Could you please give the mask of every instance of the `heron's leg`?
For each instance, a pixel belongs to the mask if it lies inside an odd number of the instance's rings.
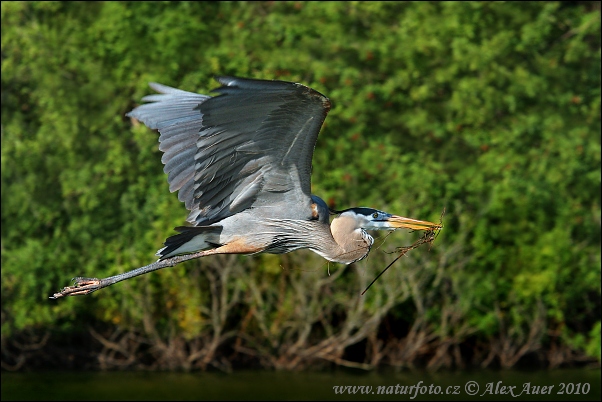
[[[196,253],[171,257],[166,259],[157,261],[151,264],[120,274],[103,279],[78,277],[72,279],[75,285],[66,287],[49,298],[56,299],[66,296],[86,295],[103,288],[124,280],[150,272],[167,267],[171,267],[181,262],[214,254],[250,254],[262,251],[262,249],[248,245],[243,241],[236,241],[214,249],[201,251]]]
[[[87,295],[97,290],[127,279],[166,267],[170,267],[187,260],[201,257],[207,254],[206,250],[192,254],[172,257],[164,260],[160,260],[148,265],[120,274],[103,279],[78,277],[72,279],[75,285],[66,287],[49,298],[56,299],[65,296]]]

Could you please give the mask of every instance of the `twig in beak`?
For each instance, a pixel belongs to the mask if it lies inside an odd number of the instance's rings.
[[[440,220],[441,228],[433,229],[429,229],[425,231],[424,235],[411,245],[410,246],[400,247],[394,251],[399,253],[399,255],[382,271],[375,278],[361,294],[363,296],[367,291],[376,281],[381,276],[398,260],[408,252],[411,250],[416,248],[425,243],[429,243],[432,247],[432,244],[437,237],[442,227],[442,223],[443,217],[445,213],[445,207],[441,213]]]

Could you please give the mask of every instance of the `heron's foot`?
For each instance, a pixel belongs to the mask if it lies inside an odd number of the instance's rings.
[[[97,278],[91,278],[77,277],[72,279],[73,286],[64,287],[60,292],[56,293],[52,296],[50,296],[50,299],[57,299],[65,296],[69,296],[86,295],[91,293],[101,288],[101,280]]]

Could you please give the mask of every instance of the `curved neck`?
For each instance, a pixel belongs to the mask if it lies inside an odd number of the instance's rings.
[[[326,242],[318,252],[325,258],[331,261],[342,263],[349,264],[362,259],[369,253],[373,240],[365,231],[358,227],[354,219],[344,216],[339,216],[333,220],[330,226],[330,230],[332,235],[332,242]]]

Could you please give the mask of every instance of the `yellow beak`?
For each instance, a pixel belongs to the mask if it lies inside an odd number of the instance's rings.
[[[442,224],[436,224],[431,222],[412,219],[399,216],[393,215],[388,220],[392,227],[397,228],[404,228],[416,230],[433,230],[442,228]]]

